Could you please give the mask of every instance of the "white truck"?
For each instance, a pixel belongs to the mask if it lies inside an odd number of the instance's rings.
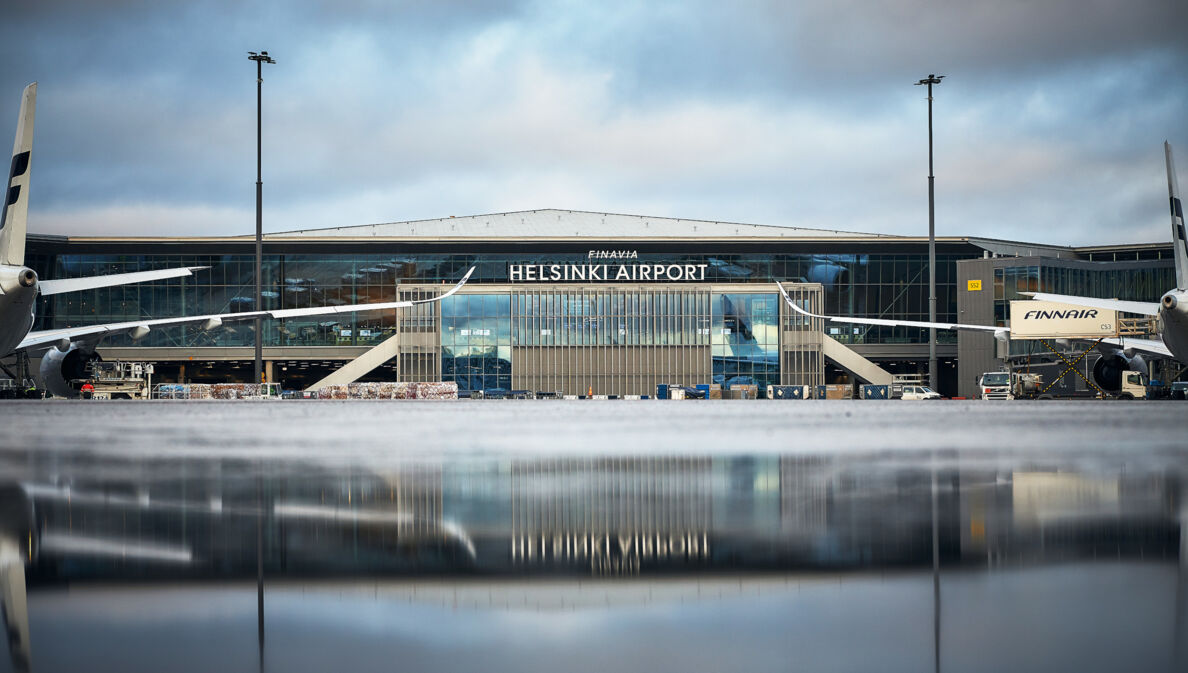
[[[1011,376],[1010,372],[1002,371],[1000,372],[988,372],[983,374],[979,377],[978,384],[980,391],[980,398],[983,400],[1009,400],[1014,399],[1011,389]]]
[[[1043,393],[1043,380],[1040,374],[1025,372],[1013,372],[1001,371],[983,373],[978,380],[981,400],[1048,399]]]
[[[1170,384],[1164,384],[1158,381],[1151,381],[1147,374],[1132,370],[1127,370],[1122,373],[1121,388],[1116,397],[1117,399],[1126,400],[1146,399],[1151,400],[1184,400],[1188,391],[1188,381],[1177,381]]]

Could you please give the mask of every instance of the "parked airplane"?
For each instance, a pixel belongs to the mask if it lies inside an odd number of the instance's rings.
[[[37,84],[27,86],[23,93],[4,208],[0,211],[0,358],[38,347],[51,347],[42,357],[40,373],[46,388],[56,396],[73,397],[78,394],[69,385],[70,380],[84,377],[85,364],[100,358],[94,349],[104,337],[122,334],[138,339],[148,334],[152,328],[171,325],[198,324],[206,331],[228,322],[270,318],[277,319],[395,309],[439,301],[457,292],[474,272],[473,266],[452,289],[432,299],[246,312],[140,320],[30,332],[34,320],[37,296],[79,291],[190,275],[203,267],[191,267],[59,280],[41,280],[34,271],[24,265],[32,140]]]
[[[39,279],[34,271],[24,265],[24,256],[32,145],[37,83],[27,85],[23,92],[8,182],[4,194],[4,204],[0,211],[0,357],[16,351],[31,328],[34,318],[35,299],[38,294],[47,295],[191,275],[192,271],[201,267],[192,267],[52,281]]]
[[[1107,391],[1120,389],[1122,372],[1126,370],[1147,371],[1147,366],[1140,352],[1170,357],[1188,365],[1188,238],[1185,233],[1183,214],[1170,144],[1165,142],[1165,150],[1172,224],[1172,232],[1177,288],[1165,293],[1160,302],[1137,302],[1044,293],[1023,293],[1039,300],[1153,316],[1157,317],[1161,341],[1135,338],[1111,338],[1102,340],[1101,356],[1094,366],[1094,380]],[[777,283],[785,301],[797,313],[831,322],[993,332],[996,339],[1007,340],[1010,331],[1009,327],[827,316],[810,313],[794,303],[781,285]]]
[[[1183,210],[1170,142],[1164,144],[1168,184],[1174,261],[1176,273],[1176,288],[1167,291],[1158,302],[1139,302],[1045,293],[1032,293],[1034,299],[1138,314],[1156,317],[1160,341],[1127,339],[1123,349],[1116,349],[1101,358],[1095,367],[1094,376],[1120,380],[1122,370],[1134,368],[1129,366],[1135,357],[1135,350],[1171,357],[1183,364],[1188,364],[1188,235],[1186,237]]]

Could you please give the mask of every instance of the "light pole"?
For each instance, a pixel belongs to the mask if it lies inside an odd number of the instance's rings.
[[[262,144],[261,137],[262,127],[262,67],[264,63],[275,64],[274,60],[269,56],[267,51],[255,52],[249,51],[249,60],[257,62],[257,162],[256,207],[255,269],[255,311],[262,311]],[[254,321],[255,326],[254,381],[259,384],[262,380],[262,319],[258,316]]]
[[[945,76],[932,74],[914,84],[927,86],[929,161],[928,187],[929,203],[929,231],[928,254],[929,280],[929,322],[936,322],[936,284],[935,223],[933,157],[932,90],[933,85],[938,85]],[[936,391],[938,385],[936,342],[936,328],[929,328],[929,387]]]

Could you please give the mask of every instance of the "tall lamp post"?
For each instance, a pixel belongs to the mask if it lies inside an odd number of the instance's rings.
[[[262,143],[261,139],[262,123],[262,67],[263,63],[276,64],[267,51],[255,52],[248,51],[249,60],[257,62],[257,162],[256,209],[255,268],[255,311],[262,311]],[[258,316],[255,320],[254,381],[259,384],[262,380],[262,319]]]
[[[945,76],[932,74],[914,84],[927,86],[928,116],[929,167],[928,182],[929,210],[929,231],[928,254],[929,280],[929,322],[936,322],[936,282],[935,223],[933,158],[932,87],[939,84]],[[936,391],[938,385],[937,357],[936,348],[936,328],[929,328],[929,387]]]

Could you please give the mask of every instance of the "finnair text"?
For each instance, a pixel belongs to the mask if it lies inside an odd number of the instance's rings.
[[[1096,318],[1099,312],[1095,309],[1071,309],[1067,310],[1037,310],[1027,311],[1024,316],[1024,320],[1037,319],[1079,319]]]

